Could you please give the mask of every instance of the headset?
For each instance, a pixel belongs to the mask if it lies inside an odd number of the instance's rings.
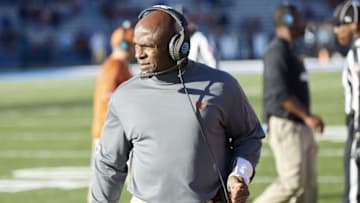
[[[140,78],[148,78],[157,75],[163,74],[171,71],[178,70],[178,77],[182,85],[184,90],[200,128],[200,132],[205,144],[206,144],[211,161],[212,160],[215,172],[216,172],[220,180],[226,202],[230,203],[230,200],[225,183],[215,157],[213,150],[212,150],[208,139],[205,133],[201,118],[197,114],[191,98],[186,87],[183,77],[185,70],[181,68],[183,64],[186,60],[189,53],[190,47],[190,41],[188,37],[185,32],[185,28],[187,24],[185,17],[181,13],[174,9],[168,6],[162,5],[155,5],[151,7],[144,10],[139,14],[138,19],[142,19],[144,16],[150,12],[158,10],[158,11],[162,11],[168,14],[176,21],[180,28],[180,31],[172,36],[168,46],[169,48],[169,53],[171,57],[176,63],[176,65],[162,71],[156,72],[150,72],[140,73]]]
[[[295,18],[292,11],[291,10],[289,5],[285,5],[284,8],[285,8],[285,12],[282,17],[281,19],[284,25],[289,26],[287,27],[291,27],[293,26],[295,22]]]
[[[138,18],[139,20],[141,19],[150,12],[157,10],[162,11],[170,15],[176,22],[179,26],[180,27],[180,31],[172,36],[168,46],[169,48],[169,53],[172,59],[177,62],[182,59],[188,56],[190,48],[190,43],[189,38],[185,33],[185,28],[187,25],[185,18],[181,13],[174,9],[168,6],[162,5],[155,5],[151,7],[144,10],[139,14]]]

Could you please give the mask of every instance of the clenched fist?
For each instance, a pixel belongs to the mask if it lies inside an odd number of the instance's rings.
[[[228,190],[230,194],[230,199],[231,203],[245,203],[248,198],[250,194],[248,187],[248,185],[247,185],[242,177],[233,176],[229,176],[228,181]]]

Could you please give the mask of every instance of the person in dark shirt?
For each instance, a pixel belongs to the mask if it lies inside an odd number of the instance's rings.
[[[264,58],[263,107],[264,117],[268,125],[268,136],[269,144],[274,155],[278,176],[274,181],[255,201],[255,203],[268,203],[287,202],[291,200],[298,203],[313,203],[317,201],[317,185],[316,164],[317,146],[313,135],[313,131],[322,132],[324,128],[324,124],[321,118],[311,113],[310,108],[310,100],[308,82],[308,76],[303,63],[293,48],[293,45],[297,39],[303,36],[305,28],[305,22],[304,18],[300,12],[294,5],[282,5],[275,9],[273,16],[275,27],[276,35],[270,44]]]

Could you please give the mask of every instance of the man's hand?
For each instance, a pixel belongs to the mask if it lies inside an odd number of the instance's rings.
[[[242,177],[233,176],[229,176],[228,181],[228,191],[229,189],[231,203],[245,203],[248,198],[250,194],[249,190],[247,185]]]
[[[324,123],[321,118],[315,115],[309,115],[311,116],[307,116],[304,120],[305,124],[314,130],[316,131],[314,132],[322,133],[324,129]]]
[[[306,125],[314,130],[315,132],[322,133],[324,129],[324,123],[320,117],[318,116],[309,114],[301,103],[295,96],[292,96],[283,102],[283,107],[289,112],[295,115],[302,120],[303,120]]]

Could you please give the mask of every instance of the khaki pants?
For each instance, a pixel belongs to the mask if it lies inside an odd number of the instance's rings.
[[[317,181],[316,166],[317,146],[311,129],[305,125],[294,122],[287,119],[271,116],[269,122],[269,133],[268,137],[270,146],[274,156],[276,164],[276,168],[278,176],[273,182],[253,203],[281,203],[285,202],[302,203],[317,203]]]

